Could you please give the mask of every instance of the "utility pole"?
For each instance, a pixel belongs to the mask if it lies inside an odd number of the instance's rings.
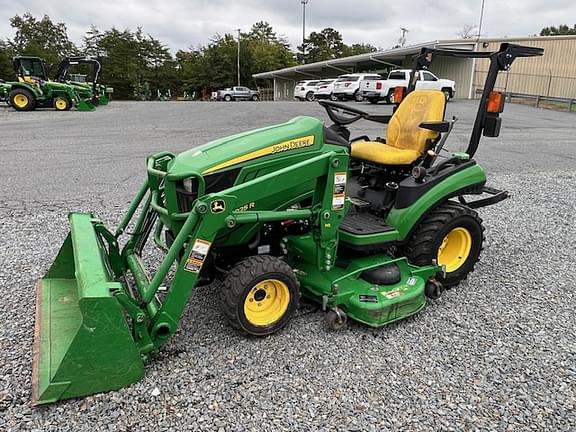
[[[483,18],[485,6],[485,0],[482,0],[482,1],[479,24],[478,29],[478,33],[477,40],[479,40],[481,36],[482,27],[483,23]]]
[[[402,35],[400,41],[401,48],[402,47],[404,47],[406,42],[406,33],[410,32],[409,31],[409,30],[403,27],[401,27]]]
[[[306,5],[308,4],[309,0],[301,0],[301,3],[303,7],[302,22],[302,62],[305,63],[305,56],[306,52],[305,39],[306,34],[305,31],[305,20],[306,14],[305,16]]]
[[[237,85],[239,86],[241,85],[240,76],[240,45],[241,29],[237,29],[238,34],[237,45]]]

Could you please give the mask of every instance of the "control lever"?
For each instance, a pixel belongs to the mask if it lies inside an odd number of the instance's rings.
[[[428,150],[424,160],[421,164],[414,166],[411,173],[416,182],[420,183],[423,182],[428,172],[428,168],[433,164],[442,150],[445,144],[447,139],[451,132],[455,124],[458,120],[458,116],[453,116],[451,120],[448,123],[448,127],[447,131],[443,134],[438,143],[432,151],[432,149]]]
[[[434,163],[442,149],[455,124],[458,120],[458,116],[453,116],[451,120],[449,122],[449,127],[446,133],[443,134],[441,138],[433,152],[434,152],[434,155],[430,155],[432,156],[428,165],[429,166],[430,166]]]

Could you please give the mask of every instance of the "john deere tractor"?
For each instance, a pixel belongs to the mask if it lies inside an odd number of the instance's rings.
[[[471,52],[425,48],[417,58],[407,94],[394,96],[399,105],[393,115],[374,115],[332,101],[321,102],[334,124],[328,127],[314,117],[298,117],[286,123],[233,135],[176,155],[163,151],[147,158],[147,177],[116,230],[109,230],[95,214],[70,213],[70,231],[49,272],[38,282],[35,348],[33,370],[33,402],[39,404],[120,388],[142,379],[145,364],[176,331],[188,299],[197,285],[212,283],[211,288],[221,296],[223,314],[231,326],[249,335],[268,336],[282,329],[293,316],[302,295],[318,303],[326,313],[328,328],[340,329],[351,319],[376,328],[415,314],[447,288],[457,285],[472,271],[482,249],[484,226],[475,209],[504,200],[509,194],[486,186],[486,173],[473,158],[482,135],[496,138],[500,129],[504,95],[493,90],[498,71],[508,70],[515,58],[542,55],[543,50],[504,43],[497,52]],[[445,97],[440,91],[414,90],[416,68],[428,64],[434,55],[490,59],[490,67],[466,153],[445,154],[442,149],[457,119],[445,120]],[[387,124],[386,139],[351,138],[347,125],[361,119]],[[164,251],[164,259],[152,275],[145,269],[141,253],[150,238]]]
[[[101,64],[97,59],[89,57],[77,56],[79,57],[66,57],[60,63],[55,77],[55,81],[68,84],[75,88],[78,93],[82,95],[87,95],[94,105],[108,105],[110,98],[110,94],[113,93],[113,89],[103,84],[99,83],[100,73],[102,68]],[[75,66],[81,66],[84,65],[89,66],[91,70],[89,75],[91,78],[91,82],[86,81],[87,75],[77,75],[71,73],[70,69]]]
[[[12,86],[11,83],[5,82],[4,80],[0,80],[0,102],[9,103],[9,94]]]
[[[90,91],[80,94],[77,89],[70,85],[52,81],[48,79],[44,60],[37,57],[26,57],[22,56],[13,58],[13,65],[18,78],[18,82],[10,83],[9,100],[11,106],[18,111],[29,111],[39,108],[53,107],[56,111],[68,111],[74,106],[80,111],[93,111],[95,108],[91,101],[91,95]]]

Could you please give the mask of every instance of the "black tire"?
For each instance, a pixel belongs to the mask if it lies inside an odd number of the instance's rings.
[[[393,103],[393,99],[394,91],[392,88],[388,93],[385,98],[385,102],[388,104],[392,104]]]
[[[35,109],[37,101],[35,95],[27,89],[21,88],[16,88],[9,93],[9,101],[11,106],[15,109],[19,111],[31,111]],[[24,97],[27,101],[24,105],[20,103],[17,103],[17,98]]]
[[[379,100],[378,98],[369,98],[368,101],[372,104],[378,104]]]
[[[232,96],[230,95],[225,95],[224,98],[225,101],[228,102],[232,101]]]
[[[455,286],[467,277],[474,267],[479,258],[483,246],[484,236],[484,229],[481,219],[475,211],[466,206],[448,201],[432,211],[418,226],[404,249],[404,253],[412,264],[421,266],[431,264],[434,259],[438,259],[438,264],[443,264],[439,258],[439,250],[445,247],[443,243],[449,233],[458,237],[467,234],[461,234],[466,231],[469,235],[470,246],[466,257],[462,262],[457,261],[462,259],[458,252],[454,254],[455,263],[456,267],[451,271],[447,265],[446,276],[440,275],[437,279],[447,288]]]
[[[344,329],[347,325],[347,316],[340,308],[336,308],[328,311],[325,318],[325,322],[328,329],[332,331],[338,331]]]
[[[364,101],[364,97],[363,96],[360,92],[359,90],[356,90],[353,95],[353,97],[356,102],[360,102]]]
[[[266,336],[277,332],[289,322],[299,305],[299,283],[290,266],[279,258],[267,255],[248,257],[234,266],[228,273],[222,283],[222,303],[225,316],[233,327],[255,336]],[[282,300],[278,300],[280,291],[288,296],[287,305],[278,307],[281,315],[272,322],[260,323],[256,321],[261,318],[256,316],[260,311],[250,312],[253,316],[247,316],[246,309],[252,303],[272,298],[269,302],[278,302],[282,303]],[[267,280],[271,285],[267,285]],[[259,307],[261,303],[256,303]]]
[[[252,101],[258,101],[259,99],[258,95],[252,95],[251,98]]]
[[[331,93],[329,99],[332,101],[337,101],[338,99],[335,95]]]
[[[315,98],[314,97],[314,93],[311,91],[309,91],[306,95],[305,99],[309,102],[313,102]]]
[[[446,102],[450,101],[452,98],[452,90],[448,88],[444,88],[441,90],[444,94]]]

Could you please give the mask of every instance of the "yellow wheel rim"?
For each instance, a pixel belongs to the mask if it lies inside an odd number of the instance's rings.
[[[472,237],[469,231],[462,227],[457,227],[450,231],[444,238],[438,250],[437,259],[439,265],[445,265],[447,273],[453,272],[459,269],[467,260],[470,254],[472,246]]]
[[[23,108],[27,106],[29,102],[29,100],[27,96],[23,94],[19,93],[13,98],[13,103],[19,108]]]
[[[252,325],[259,326],[267,326],[276,323],[287,311],[290,300],[290,293],[288,287],[285,283],[275,279],[269,279],[260,282],[253,287],[245,298],[244,307],[244,313],[246,318]]]
[[[66,109],[68,104],[66,100],[62,98],[58,98],[55,102],[55,108],[58,110],[64,110]]]

